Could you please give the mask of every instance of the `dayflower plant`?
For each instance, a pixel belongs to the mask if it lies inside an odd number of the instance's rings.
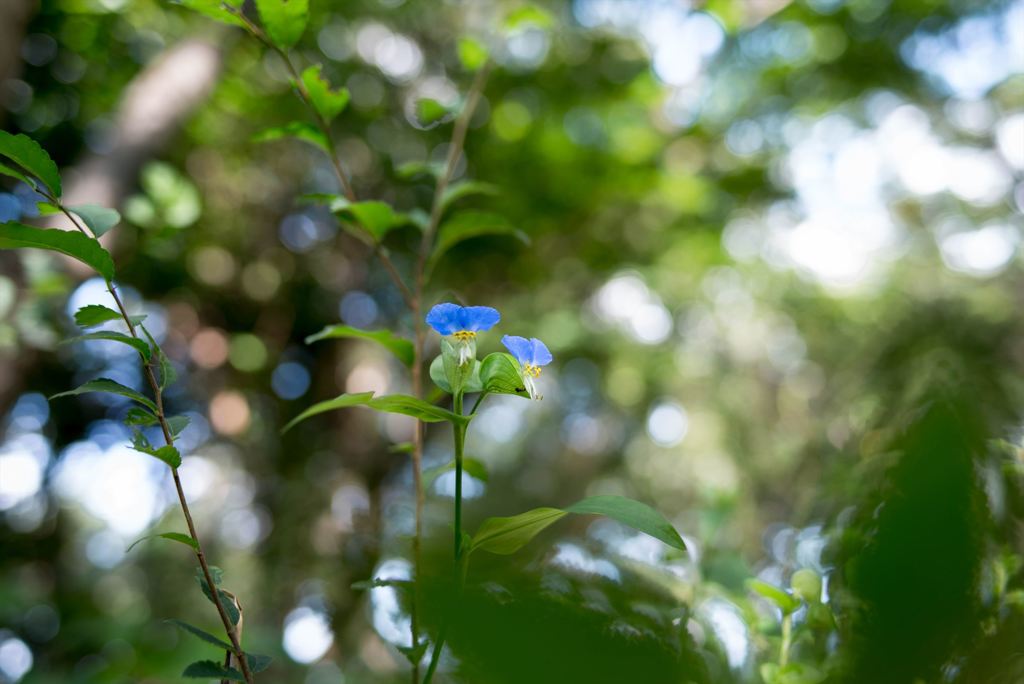
[[[505,335],[502,339],[502,343],[519,363],[522,369],[522,376],[525,387],[531,398],[538,399],[543,399],[536,391],[534,380],[540,376],[542,367],[549,364],[553,358],[550,352],[544,343],[536,338],[527,339],[522,337]]]
[[[427,315],[425,320],[434,330],[443,336],[455,338],[458,355],[458,365],[463,366],[475,357],[477,333],[489,330],[500,321],[500,313],[494,308],[483,306],[472,306],[466,307],[451,303],[442,303],[433,307]]]

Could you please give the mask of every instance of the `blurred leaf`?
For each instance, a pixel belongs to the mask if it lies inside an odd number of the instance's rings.
[[[207,17],[227,24],[241,27],[245,27],[245,23],[237,16],[224,8],[224,4],[218,0],[176,0],[176,4],[183,6]]]
[[[397,646],[396,648],[406,657],[410,664],[415,665],[421,662],[429,645],[429,642],[425,640],[421,640],[416,647]]]
[[[180,620],[174,619],[167,619],[165,622],[173,625],[184,631],[193,635],[201,640],[221,649],[227,651],[232,651],[234,647],[209,633]]]
[[[50,216],[62,214],[61,208],[47,201],[38,201],[36,204],[40,216]]]
[[[100,392],[116,394],[127,397],[142,404],[155,412],[157,407],[154,402],[140,393],[113,380],[105,378],[98,378],[87,382],[74,389],[50,396],[50,400],[62,397],[78,395],[93,392]]]
[[[191,663],[183,672],[181,676],[189,678],[222,679],[244,682],[245,680],[240,671],[230,667],[225,668],[222,664],[211,660],[202,660]]]
[[[588,497],[564,509],[566,512],[580,514],[593,514],[606,516],[651,536],[674,548],[686,551],[686,545],[677,531],[660,513],[648,505],[625,497],[608,495]]]
[[[11,177],[23,182],[32,188],[33,190],[37,189],[37,185],[34,180],[17,170],[7,165],[0,163],[0,174]]]
[[[477,459],[464,457],[463,462],[463,471],[475,478],[483,482],[487,482],[489,475],[485,464]],[[455,469],[457,463],[453,460],[446,464],[425,470],[421,473],[425,488],[431,486],[436,479],[440,476]]]
[[[179,542],[192,548],[198,550],[198,543],[188,534],[172,532],[144,536],[134,542],[126,549],[125,553],[129,552],[137,545],[146,540],[157,538],[163,538]]]
[[[285,433],[297,424],[311,417],[325,412],[348,407],[365,405],[373,398],[373,392],[367,392],[355,394],[343,394],[333,399],[317,403],[307,409],[290,421],[282,428],[281,432]]]
[[[57,166],[44,149],[33,139],[23,134],[14,135],[8,132],[0,130],[0,154],[9,158],[30,174],[40,180],[50,191],[53,196],[59,198],[62,192],[60,175]],[[12,175],[10,167],[4,166],[6,175]],[[21,174],[14,177],[27,181]]]
[[[112,320],[122,320],[121,314],[105,306],[92,304],[81,308],[74,314],[74,319],[76,324],[81,327],[93,327]]]
[[[380,201],[353,202],[342,208],[331,210],[344,212],[353,216],[359,224],[370,233],[375,242],[379,242],[392,230],[404,225],[409,225],[410,221],[408,216],[397,212],[388,204]]]
[[[485,65],[489,57],[488,49],[481,42],[469,37],[464,37],[459,39],[457,46],[457,51],[459,59],[463,66],[468,71],[473,72],[478,70]]]
[[[485,520],[472,539],[469,551],[482,550],[497,554],[507,555],[516,552],[547,527],[565,516],[567,512],[554,508],[537,508],[512,517],[493,517]]]
[[[332,153],[329,142],[321,130],[313,125],[306,122],[293,121],[286,124],[265,129],[253,136],[252,141],[257,142],[271,141],[291,137],[307,142],[328,153]]]
[[[181,433],[189,424],[191,420],[188,416],[181,415],[183,416],[174,416],[166,418],[166,421],[173,437],[177,438]]]
[[[434,99],[428,98],[422,98],[416,101],[415,108],[416,116],[420,123],[424,125],[429,125],[437,122],[449,115],[451,110]]]
[[[462,211],[443,223],[439,229],[437,241],[430,258],[429,268],[433,268],[443,255],[456,244],[469,239],[489,235],[503,235],[517,238],[525,244],[529,244],[529,239],[525,234],[514,227],[502,216],[494,213],[474,211]]]
[[[780,588],[755,578],[747,580],[746,585],[750,590],[760,595],[775,604],[783,613],[788,615],[796,610],[800,605],[800,600]]]
[[[323,339],[344,338],[352,338],[363,339],[375,342],[389,350],[406,366],[411,366],[414,358],[414,346],[412,342],[387,330],[367,331],[345,325],[331,325],[326,327],[319,332],[309,336],[304,340],[307,345]]]
[[[347,89],[343,88],[332,90],[329,83],[323,78],[321,65],[313,65],[304,70],[301,76],[304,87],[314,108],[328,124],[343,111],[349,102],[350,95]]]
[[[809,603],[815,603],[819,602],[821,597],[822,583],[820,576],[814,570],[807,568],[803,568],[793,573],[790,584],[794,594]]]
[[[259,673],[264,671],[269,667],[273,660],[274,659],[270,656],[245,652],[246,660],[252,673]]]
[[[509,30],[518,29],[530,25],[545,29],[550,28],[554,25],[554,18],[550,12],[536,5],[530,4],[526,4],[510,12],[506,17],[504,21],[504,27]]]
[[[308,0],[255,0],[258,13],[267,33],[274,44],[283,49],[291,48],[301,37],[306,27],[308,19]]]
[[[84,205],[67,206],[66,208],[80,217],[93,233],[97,237],[101,236],[119,223],[121,219],[120,215],[116,210],[92,204],[82,204]]]
[[[423,175],[431,176],[435,181],[444,172],[444,165],[439,163],[421,162],[412,161],[414,162],[406,162],[398,166],[395,171],[397,176],[404,179],[411,179]]]
[[[465,197],[477,194],[490,195],[496,195],[498,192],[498,187],[492,184],[479,181],[465,180],[455,182],[448,186],[442,196],[441,203],[442,211],[447,209],[455,202]]]
[[[496,352],[488,355],[481,364],[480,375],[484,388],[488,393],[499,394],[509,394],[528,398],[529,395],[524,385],[519,364],[511,355],[503,352]]]
[[[141,354],[144,360],[148,362],[151,357],[152,352],[148,344],[142,340],[116,331],[98,331],[74,337],[63,340],[62,343],[72,343],[81,341],[98,340],[106,340],[119,342],[133,348]]]
[[[77,231],[67,231],[56,229],[42,229],[15,222],[0,223],[0,249],[23,248],[37,248],[60,252],[79,260],[94,269],[106,280],[114,280],[114,264],[109,254],[98,241]]]

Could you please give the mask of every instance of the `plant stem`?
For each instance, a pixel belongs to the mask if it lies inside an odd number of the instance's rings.
[[[180,506],[186,522],[189,533],[196,545],[194,550],[215,605],[220,616],[225,630],[231,642],[234,653],[246,682],[252,684],[253,675],[250,669],[237,632],[225,609],[213,578],[201,543],[194,524],[177,468],[170,467]],[[152,361],[143,361],[144,375],[153,393],[156,406],[156,416],[168,446],[173,446],[174,440],[164,412],[161,387],[157,381],[152,366]],[[132,337],[136,339],[140,339],[136,329],[113,283],[107,279],[106,285]],[[60,209],[63,213],[81,233],[94,238],[77,219],[55,197],[47,195],[48,200]]]
[[[782,623],[782,639],[780,647],[779,662],[780,667],[786,666],[788,659],[791,642],[792,632],[792,615],[788,613],[783,616]]]

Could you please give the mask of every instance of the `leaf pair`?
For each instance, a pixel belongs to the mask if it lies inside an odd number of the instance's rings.
[[[657,511],[646,504],[620,496],[594,496],[582,500],[564,509],[545,507],[534,509],[515,516],[490,518],[484,521],[469,543],[467,554],[478,549],[497,554],[511,554],[519,550],[542,531],[568,514],[589,514],[606,516],[653,537],[676,549],[686,551],[685,543],[672,525]]]

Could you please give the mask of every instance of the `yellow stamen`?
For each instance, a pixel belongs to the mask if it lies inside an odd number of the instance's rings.
[[[457,340],[461,342],[468,342],[472,340],[476,337],[476,333],[471,331],[466,331],[464,330],[455,332],[452,336]]]
[[[539,366],[529,364],[525,364],[523,370],[524,374],[537,378],[541,373],[541,367]]]

